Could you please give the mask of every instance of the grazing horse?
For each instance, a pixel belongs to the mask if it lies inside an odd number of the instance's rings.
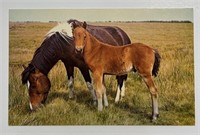
[[[89,73],[88,68],[83,59],[79,54],[74,53],[75,49],[73,43],[73,38],[68,35],[72,35],[71,26],[68,25],[70,24],[65,23],[64,24],[60,24],[58,25],[48,32],[45,38],[40,47],[36,50],[32,59],[28,67],[23,67],[25,68],[23,72],[22,73],[22,83],[25,84],[27,83],[28,89],[29,89],[30,107],[31,110],[34,110],[42,104],[44,103],[47,97],[51,85],[47,75],[54,65],[60,60],[64,63],[67,72],[68,78],[68,86],[70,90],[69,93],[69,98],[73,98],[74,94],[74,90],[73,85],[74,81],[73,80],[74,67],[78,67],[82,74],[86,82],[87,86],[91,93],[93,98],[94,102],[96,102],[96,97],[92,84],[91,78]]]
[[[115,46],[120,46],[124,45],[129,44],[131,43],[130,39],[126,33],[121,29],[119,27],[113,26],[101,26],[87,25],[87,31],[100,41],[106,43],[111,44]],[[127,75],[126,74],[124,75],[117,75],[116,77],[118,85],[117,89],[117,93],[115,98],[115,102],[117,102],[123,98],[125,94],[125,85],[124,81],[127,79]],[[83,26],[83,22],[78,21],[78,20],[77,20],[72,19],[68,20],[68,23],[72,24],[72,30],[79,26]]]
[[[49,31],[46,35],[44,40],[41,45],[35,52],[33,57],[30,63],[27,68],[24,65],[24,70],[22,73],[22,82],[23,84],[27,84],[29,92],[30,108],[32,110],[34,110],[45,102],[46,99],[51,86],[51,84],[47,75],[54,65],[60,60],[63,62],[66,69],[68,78],[69,98],[73,98],[74,96],[74,67],[78,67],[82,74],[86,82],[88,88],[91,93],[92,97],[94,101],[94,105],[96,102],[96,95],[94,91],[91,79],[88,68],[84,61],[82,56],[80,54],[76,54],[75,51],[74,44],[72,36],[72,30],[70,25],[66,23],[62,24],[60,24],[55,27]],[[109,39],[103,39],[104,42],[113,41],[115,41],[111,37],[109,41]],[[113,32],[113,37],[115,37],[115,35],[119,35],[119,33]],[[71,22],[69,22],[73,24],[75,23]],[[105,32],[106,34],[106,30],[105,28]],[[107,32],[108,36],[109,32]],[[124,37],[126,36],[121,36]]]
[[[106,90],[104,82],[104,74],[115,75],[123,75],[133,71],[138,73],[143,79],[147,86],[150,91],[152,102],[152,120],[156,120],[159,114],[158,111],[158,96],[157,89],[152,78],[153,75],[156,76],[158,72],[160,63],[160,57],[159,53],[155,50],[146,45],[139,43],[135,43],[124,46],[114,46],[101,42],[89,33],[86,29],[87,24],[85,22],[82,27],[78,27],[73,30],[74,43],[76,50],[82,52],[84,60],[90,69],[93,74],[93,78],[95,83],[96,88],[96,92],[98,103],[98,109],[100,112],[103,108],[102,101],[102,96],[104,99],[104,105],[108,107],[108,103],[106,94]]]

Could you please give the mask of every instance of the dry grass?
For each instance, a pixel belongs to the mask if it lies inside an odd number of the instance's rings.
[[[69,100],[67,86],[62,83],[67,84],[66,73],[63,64],[59,61],[48,74],[52,84],[51,92],[48,97],[47,103],[45,107],[41,108],[34,113],[30,113],[28,103],[27,91],[25,86],[22,86],[20,79],[22,70],[21,64],[27,64],[32,58],[33,54],[37,47],[39,47],[45,34],[56,24],[53,23],[10,23],[10,27],[9,40],[10,44],[9,67],[9,125],[195,125],[194,90],[194,71],[193,28],[193,24],[189,23],[95,23],[99,25],[113,25],[118,26],[127,32],[133,42],[141,42],[158,49],[161,55],[161,65],[158,77],[155,78],[155,82],[159,89],[159,101],[160,117],[156,123],[150,123],[151,108],[150,95],[144,83],[137,74],[130,73],[126,85],[126,96],[124,100],[118,104],[114,104],[114,100],[116,89],[116,81],[114,76],[106,76],[106,83],[109,105],[109,107],[100,112],[92,105],[92,101],[82,76],[77,68],[75,71],[75,87],[77,98],[74,100]]]

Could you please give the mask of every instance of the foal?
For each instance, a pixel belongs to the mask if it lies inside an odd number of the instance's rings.
[[[152,79],[152,75],[156,76],[158,72],[160,63],[160,56],[157,51],[153,49],[146,45],[139,43],[130,44],[125,46],[113,46],[103,43],[99,41],[89,33],[85,29],[88,24],[84,23],[83,27],[79,27],[75,28],[73,32],[75,47],[77,51],[82,51],[83,55],[85,61],[88,66],[93,74],[93,78],[95,83],[96,89],[96,93],[98,101],[98,109],[100,112],[103,108],[102,101],[102,95],[104,98],[104,105],[108,107],[108,103],[106,93],[106,89],[104,83],[104,74],[117,75],[123,75],[129,72],[133,71],[137,71],[138,73],[143,79],[147,86],[150,91],[152,102],[152,120],[156,120],[159,114],[158,111],[158,98],[157,89]]]

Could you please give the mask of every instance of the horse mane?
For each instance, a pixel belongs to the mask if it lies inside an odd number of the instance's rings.
[[[30,75],[30,73],[34,72],[35,71],[35,67],[31,64],[29,64],[27,68],[25,68],[21,75],[22,77],[21,82],[22,80],[22,84],[28,83],[27,82]]]
[[[40,47],[37,48],[34,54],[35,55],[36,55],[42,51],[45,51],[46,53],[47,49],[48,47],[49,49],[50,44],[54,44],[52,45],[54,46],[59,43],[66,45],[67,45],[66,42],[71,45],[72,43],[71,41],[74,39],[66,34],[68,33],[64,33],[59,31],[55,31],[53,32],[52,32],[46,35],[44,40],[43,41]]]
[[[82,26],[83,24],[84,23],[75,19],[71,19],[67,21],[68,24],[72,24],[71,25],[73,29],[79,26]]]
[[[57,32],[58,32],[62,35],[68,36],[72,37],[72,31],[71,27],[68,23],[64,22],[60,22],[62,23],[59,23],[54,27],[50,30],[49,30],[45,36],[45,38],[49,37],[56,33]]]
[[[39,48],[37,48],[33,56],[31,63],[33,65],[38,69],[44,74],[47,75],[51,68],[56,64],[58,60],[60,60],[63,55],[64,55],[64,51],[63,48],[68,46],[71,45],[72,45],[73,41],[72,37],[66,36],[68,35],[61,33],[63,32],[56,32],[50,36],[47,36],[44,40]]]

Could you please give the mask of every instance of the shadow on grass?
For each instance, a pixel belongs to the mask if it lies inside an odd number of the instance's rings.
[[[130,105],[130,103],[126,101],[121,101],[118,103],[114,103],[114,105],[115,107],[120,109],[124,111],[128,111],[130,114],[131,115],[137,116],[139,120],[139,118],[145,118],[150,120],[150,122],[152,117],[151,115],[151,111],[150,113],[151,109],[149,108],[145,108],[141,106],[134,105]]]
[[[79,104],[82,104],[88,107],[89,109],[94,110],[97,106],[96,107],[93,103],[92,96],[91,96],[89,91],[81,90],[77,90],[76,89],[74,98],[70,99],[69,97],[69,93],[67,92],[62,91],[60,92],[58,91],[54,92],[50,92],[49,94],[46,102],[45,105],[47,105],[54,101],[55,99],[60,98],[58,99],[63,99],[67,102],[72,101],[74,101]]]
[[[56,91],[58,92],[50,92],[47,98],[47,100],[45,104],[49,104],[51,102],[55,99],[60,98],[65,99],[63,100],[68,101],[69,100],[68,93],[66,92],[60,92]]]
[[[67,102],[74,100],[77,104],[83,105],[89,108],[88,109],[88,110],[93,111],[99,112],[97,110],[97,105],[94,105],[91,94],[90,93],[88,90],[76,90],[75,92],[75,96],[73,99],[69,99],[69,96],[67,91],[62,91],[50,92],[49,94],[46,102],[45,105],[47,105],[54,101],[55,99],[60,98],[58,99],[63,99]],[[150,114],[151,109],[149,108],[145,108],[141,106],[135,105],[126,100],[123,100],[118,103],[115,103],[114,100],[116,92],[113,90],[108,90],[107,95],[109,97],[108,100],[109,104],[114,107],[123,111],[129,112],[131,118],[137,116],[139,120],[141,118],[151,119],[151,112]],[[105,109],[109,109],[109,105],[108,107],[104,108]]]

